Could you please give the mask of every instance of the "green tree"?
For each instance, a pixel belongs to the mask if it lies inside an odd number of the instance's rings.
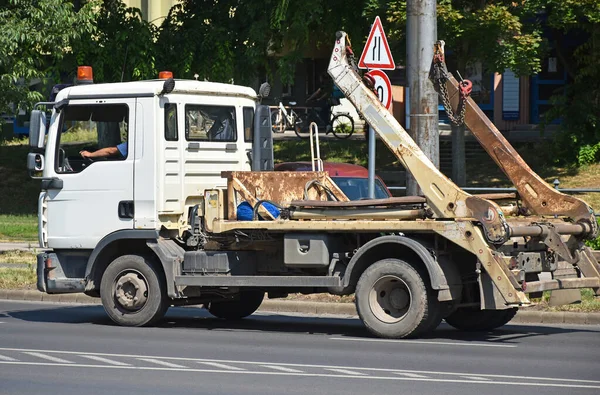
[[[561,133],[556,140],[557,161],[574,162],[582,166],[600,160],[600,66],[600,3],[596,0],[537,0],[537,7],[545,16],[547,25],[551,28],[551,44],[556,50],[557,57],[567,71],[569,82],[564,92],[558,92],[552,100],[554,107],[544,115],[544,122],[551,122],[556,119],[561,119]],[[575,48],[569,47],[565,39],[567,36],[579,43]]]
[[[141,12],[138,8],[127,7],[121,0],[103,0],[101,4],[97,5],[95,17],[91,22],[93,29],[88,30],[87,34],[81,35],[78,40],[73,43],[73,54],[62,63],[63,70],[73,73],[78,65],[88,65],[93,67],[95,82],[116,82],[149,79],[157,77],[154,52],[157,29],[153,24],[143,20]]]
[[[184,0],[173,8],[159,30],[157,45],[157,65],[161,68],[172,69],[178,76],[190,78],[197,74],[200,79],[227,82],[232,80],[240,84],[247,84],[254,80],[260,69],[270,73],[277,71],[289,83],[293,78],[296,65],[303,58],[308,47],[332,47],[336,30],[344,29],[351,33],[359,31],[366,36],[368,25],[361,13],[365,1],[348,1],[335,0],[324,2],[320,0],[309,0],[301,2],[291,2],[287,0]],[[273,63],[268,59],[277,59]]]
[[[92,30],[90,22],[93,16],[91,3],[84,7],[78,12],[74,12],[72,3],[65,0],[38,0],[34,2],[27,0],[0,0],[0,113],[12,113],[11,104],[19,108],[29,108],[33,103],[44,99],[43,94],[29,89],[31,83],[58,78],[60,61],[72,51],[73,42],[85,34],[90,34]]]

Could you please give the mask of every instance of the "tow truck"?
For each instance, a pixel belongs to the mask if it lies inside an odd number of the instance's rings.
[[[100,84],[89,84],[91,70],[81,72],[84,83],[61,90],[53,103],[41,103],[31,115],[29,171],[43,183],[39,199],[39,243],[46,251],[37,257],[38,290],[49,293],[82,292],[100,298],[109,317],[118,324],[130,326],[152,325],[162,318],[169,306],[203,304],[213,316],[229,320],[244,318],[258,309],[266,292],[271,299],[297,292],[354,295],[359,318],[374,335],[390,338],[418,337],[436,328],[442,319],[461,330],[491,330],[510,322],[519,308],[531,305],[531,298],[547,290],[592,288],[598,296],[600,285],[599,265],[584,240],[596,237],[598,230],[594,212],[585,202],[554,190],[531,170],[468,96],[460,94],[461,86],[445,69],[442,46],[438,43],[431,79],[453,107],[463,101],[465,123],[517,187],[518,194],[470,195],[441,174],[379,100],[354,66],[351,48],[344,32],[337,33],[328,69],[330,77],[419,184],[424,195],[350,201],[325,171],[273,171],[273,155],[269,109],[260,102],[268,93],[265,84],[259,90],[223,84],[174,79],[170,75],[153,81]],[[81,157],[73,138],[86,134],[96,149],[127,142],[126,154],[92,162]],[[552,278],[560,259],[575,267],[573,278]],[[41,105],[51,110],[47,140],[45,113]]]

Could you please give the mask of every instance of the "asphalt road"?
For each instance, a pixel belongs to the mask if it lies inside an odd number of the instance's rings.
[[[489,334],[463,334],[444,325],[428,337],[416,340],[386,340],[371,337],[357,319],[330,316],[282,315],[261,313],[234,324],[215,319],[200,308],[172,308],[159,328],[125,328],[112,325],[100,306],[0,301],[0,394],[105,394],[110,393],[141,394],[388,394],[503,394],[514,392],[525,394],[600,394],[598,369],[600,342],[600,326],[509,326]]]

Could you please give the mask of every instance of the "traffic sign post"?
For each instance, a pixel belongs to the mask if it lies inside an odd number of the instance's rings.
[[[370,32],[357,67],[364,69],[370,69],[369,73],[374,79],[374,88],[380,100],[389,111],[392,101],[391,83],[387,75],[381,70],[395,70],[395,64],[379,17],[377,16]],[[376,145],[375,132],[371,126],[369,126],[369,146],[368,169],[368,194],[371,199],[375,199],[375,167]]]

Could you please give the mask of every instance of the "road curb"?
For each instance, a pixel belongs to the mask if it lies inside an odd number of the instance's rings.
[[[264,300],[258,311],[269,312],[276,312],[343,315],[350,316],[357,316],[355,305],[351,303],[332,303],[288,300]],[[517,314],[511,323],[516,324],[522,323],[537,324],[563,324],[586,325],[600,325],[600,313],[554,312],[519,310]],[[70,303],[100,305],[100,299],[91,297],[81,293],[69,294],[50,295],[33,290],[0,289],[0,300],[34,301],[43,302]]]

